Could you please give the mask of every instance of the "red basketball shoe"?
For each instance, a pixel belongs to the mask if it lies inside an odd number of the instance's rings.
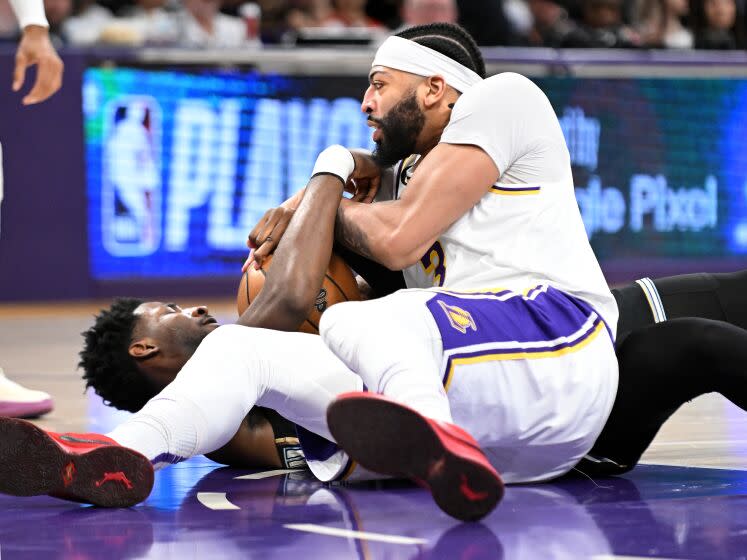
[[[429,489],[439,507],[448,514],[463,521],[479,520],[491,512],[503,496],[504,487],[500,476],[490,464],[477,443],[468,433],[455,425],[429,419],[408,407],[379,394],[360,392],[340,394],[327,410],[328,427],[339,446],[364,468],[386,475],[410,478]]]
[[[97,434],[80,434],[47,432],[26,421],[8,418],[0,418],[0,492],[17,496],[48,495],[68,500],[108,507],[129,507],[147,499],[153,486],[154,474],[150,461],[138,452],[121,446],[108,437]]]

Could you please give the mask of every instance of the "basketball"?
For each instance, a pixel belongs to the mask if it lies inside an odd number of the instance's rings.
[[[355,278],[351,270],[341,257],[333,253],[320,290],[312,307],[306,319],[299,329],[303,333],[318,334],[321,314],[329,307],[337,303],[347,301],[359,301],[361,298]],[[263,287],[267,270],[271,264],[272,256],[265,258],[262,268],[258,269],[251,267],[242,275],[237,294],[237,309],[240,317]]]

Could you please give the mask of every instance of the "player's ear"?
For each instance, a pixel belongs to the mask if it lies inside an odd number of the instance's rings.
[[[158,354],[160,349],[153,338],[145,337],[132,342],[129,347],[128,350],[129,355],[137,360],[144,360],[152,357]]]
[[[429,108],[432,106],[437,104],[444,96],[446,92],[447,85],[443,77],[437,75],[426,78],[425,82],[428,88],[426,95],[423,101],[425,108]]]

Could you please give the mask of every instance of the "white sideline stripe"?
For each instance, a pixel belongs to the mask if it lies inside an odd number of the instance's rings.
[[[225,493],[213,492],[199,492],[197,495],[197,500],[206,507],[213,510],[240,510],[240,508],[228,500]]]
[[[276,469],[278,470],[273,470],[239,476],[234,478],[234,480],[255,480],[267,478],[300,471],[305,469]]]
[[[383,542],[393,544],[415,545],[426,544],[426,540],[418,538],[357,531],[328,527],[312,524],[287,524],[283,526],[289,529],[314,533],[331,536]]]

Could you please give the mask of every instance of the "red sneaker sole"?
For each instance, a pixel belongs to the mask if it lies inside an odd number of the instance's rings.
[[[154,475],[149,461],[142,455],[132,450],[117,446],[103,446],[81,454],[70,453],[57,444],[51,436],[31,423],[16,419],[2,418],[0,422],[0,492],[17,496],[51,495],[64,499],[106,507],[129,507],[141,502],[149,496],[153,485]]]
[[[449,515],[464,521],[477,521],[493,510],[503,496],[503,483],[490,468],[450,450],[427,420],[411,409],[388,401],[367,397],[346,397],[332,403],[327,410],[328,426],[337,443],[358,463],[369,470],[394,477],[404,477],[424,482],[430,490],[438,506]]]

